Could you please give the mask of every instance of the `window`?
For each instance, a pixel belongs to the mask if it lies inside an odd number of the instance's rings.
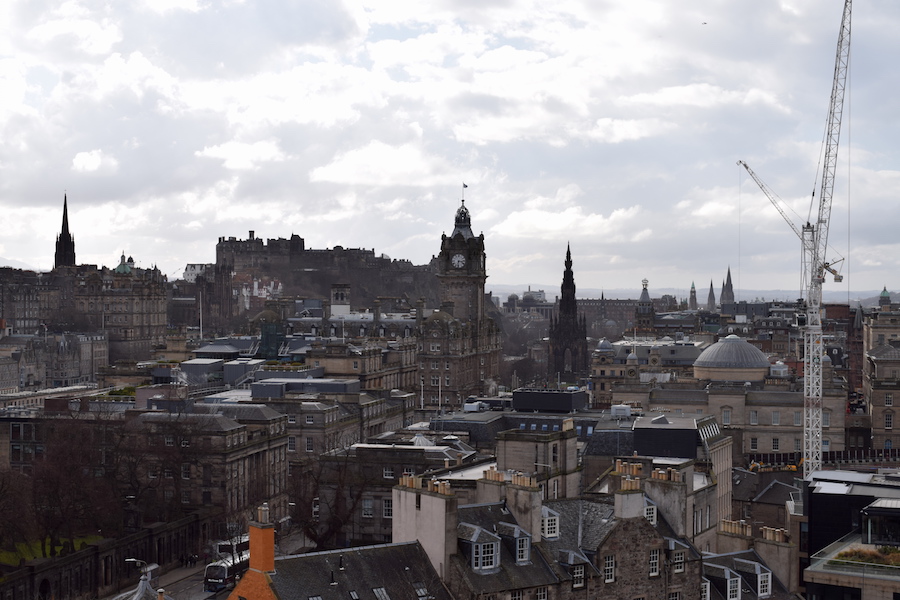
[[[438,370],[439,368],[439,362],[437,361],[432,361],[431,365],[431,369],[434,370]]]
[[[554,538],[558,537],[558,516],[543,517],[541,526],[542,530],[541,533],[544,538]]]
[[[313,452],[314,450],[314,439],[311,437],[307,437],[306,440],[306,451],[309,452]]]
[[[674,573],[683,573],[685,569],[685,550],[678,550],[674,552],[673,559],[674,564],[673,569]]]
[[[165,468],[164,471],[164,477],[167,479],[172,479],[173,477],[173,472],[171,468]]]
[[[189,463],[183,463],[181,466],[181,478],[185,480],[189,480],[191,476],[191,468]]]
[[[750,450],[753,451],[757,451],[758,449],[758,438],[754,437],[750,437]]]
[[[772,441],[772,450],[775,451],[779,451],[780,449],[780,442],[779,438],[773,438]]]
[[[732,577],[728,579],[727,594],[727,600],[740,600],[740,579],[737,577]]]
[[[288,422],[289,424],[293,424],[296,423],[296,415],[290,414],[292,415],[288,415]]]
[[[654,527],[657,523],[657,507],[652,505],[650,506],[646,506],[644,510],[644,516]]]
[[[585,582],[585,568],[583,564],[579,565],[573,565],[572,570],[573,588],[580,588],[584,586]]]
[[[822,416],[822,426],[825,427],[830,427],[831,423],[830,424],[831,418],[831,413],[827,411],[823,411]]]
[[[415,471],[414,467],[406,466],[408,467],[404,467],[403,471],[403,475],[406,476],[411,476],[415,475]]]
[[[165,445],[170,447],[174,446],[174,436],[172,435],[166,435],[165,438]]]
[[[801,452],[802,450],[802,440],[799,438],[795,438],[794,441],[794,451],[797,452]]]
[[[660,572],[659,567],[660,549],[651,549],[649,559],[649,576],[658,576]]]
[[[433,352],[440,352],[441,348],[441,344],[439,343],[431,343],[430,347],[430,351]]]
[[[530,549],[529,538],[525,537],[521,537],[516,539],[516,559],[517,563],[523,563],[529,561],[529,553]]]
[[[377,600],[391,600],[385,588],[383,587],[379,587],[377,588],[373,588],[373,592]]]
[[[884,394],[884,405],[887,406],[893,406],[893,394],[889,392]]]
[[[382,514],[383,518],[388,519],[392,519],[393,515],[393,507],[391,498],[385,498],[382,502],[382,507],[383,509]]]
[[[608,555],[604,557],[604,565],[603,569],[604,581],[606,583],[610,583],[615,581],[615,555]]]
[[[669,592],[667,595],[667,600],[681,600],[681,595],[680,591],[672,591],[674,592]]]
[[[710,600],[710,582],[707,580],[703,580],[701,583],[701,595],[700,600]]]
[[[535,600],[547,600],[547,587],[538,587],[535,592]]]
[[[772,414],[772,425],[775,426],[779,426],[780,424],[780,412],[778,411],[773,411]]]
[[[892,441],[890,438],[886,438],[884,442],[884,449],[887,450],[891,450],[892,448]]]
[[[309,425],[314,424],[314,416],[312,415],[306,415],[305,420],[306,424],[308,424]]]
[[[802,415],[802,411],[794,411],[794,417],[793,421],[794,426],[802,426],[803,422]]]
[[[510,594],[510,600],[524,600],[524,594],[522,590],[513,590]]]
[[[296,451],[296,437],[294,436],[288,436],[288,452],[292,452]]]
[[[371,518],[374,516],[374,512],[373,508],[374,502],[372,498],[364,498],[362,501],[362,517],[367,518]]]
[[[188,491],[183,491],[181,494],[181,503],[184,504],[190,504],[190,492]]]
[[[893,419],[893,417],[892,413],[885,413],[884,416],[884,428],[887,429],[892,429]]]
[[[393,467],[384,467],[383,470],[383,478],[390,479],[394,478],[394,471]]]
[[[722,421],[723,425],[727,425],[726,426],[731,424],[731,409],[722,409]]]
[[[763,598],[769,596],[771,593],[771,573],[760,573],[758,581],[758,597]]]
[[[750,425],[758,425],[758,411],[756,410],[751,410],[749,413],[749,421]]]
[[[185,438],[187,439],[181,439],[181,446],[182,448],[186,448],[190,447],[190,439]]]
[[[439,386],[440,384],[440,376],[434,374],[431,378],[431,385],[434,386]]]
[[[499,549],[499,542],[486,542],[488,543],[476,544],[473,545],[472,567],[476,569],[489,569],[497,566],[497,553]]]

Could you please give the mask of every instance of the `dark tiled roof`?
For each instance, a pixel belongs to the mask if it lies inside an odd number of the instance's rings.
[[[250,421],[263,422],[277,419],[283,416],[282,414],[268,406],[261,404],[227,404],[224,403],[220,404],[201,404],[195,405],[195,412],[206,412],[212,414],[220,414],[237,421]]]
[[[590,437],[584,450],[584,455],[597,456],[627,456],[632,454],[634,449],[634,432],[630,429],[606,430],[595,430],[593,435]]]
[[[737,573],[742,578],[741,591],[741,599],[746,600],[758,600],[757,592],[758,578],[751,564],[756,563],[769,569],[765,562],[753,549],[731,553],[716,555],[704,555],[703,562],[705,567],[709,565],[717,565],[728,568]],[[720,597],[727,598],[727,581],[718,575],[718,571],[713,568],[704,568],[704,575],[710,580],[714,598]],[[773,571],[771,578],[771,595],[766,597],[772,600],[787,600],[794,597],[776,577]]]
[[[476,594],[487,593],[495,593],[517,589],[525,589],[556,584],[558,579],[533,545],[541,540],[539,534],[535,540],[533,536],[530,560],[527,564],[516,564],[516,557],[511,546],[505,543],[500,543],[500,565],[498,569],[487,574],[476,573],[469,565],[467,555],[460,551],[451,558],[454,568],[464,580],[464,587]],[[503,503],[462,506],[458,511],[460,530],[467,531],[478,529],[488,532],[496,531],[509,534],[517,523],[511,514],[505,508]],[[501,523],[506,523],[507,527],[501,527]]]
[[[323,600],[352,600],[354,592],[360,600],[453,600],[432,566],[427,555],[418,542],[349,548],[340,550],[299,555],[278,559],[275,564],[276,572],[271,576],[273,589],[281,600],[308,600],[313,597],[319,597]],[[418,593],[416,588],[424,588],[425,594]]]
[[[797,487],[783,483],[775,479],[761,492],[752,501],[768,504],[772,504],[782,506],[791,498],[791,494],[800,491]]]

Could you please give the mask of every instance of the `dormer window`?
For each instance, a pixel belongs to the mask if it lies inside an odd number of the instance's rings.
[[[547,538],[557,538],[559,535],[559,514],[545,507],[542,507],[541,532],[542,537]]]
[[[516,562],[519,564],[527,563],[530,558],[530,539],[527,537],[520,537],[516,539]]]
[[[559,520],[558,516],[548,516],[543,518],[542,517],[541,531],[542,537],[549,538],[554,538],[558,537]]]
[[[579,588],[584,587],[585,583],[585,567],[582,563],[578,565],[573,565],[571,573],[572,574],[573,588]]]
[[[485,543],[477,543],[473,544],[472,559],[472,567],[479,570],[495,568],[499,563],[499,542],[487,542]]]
[[[653,525],[657,525],[657,507],[654,505],[647,505],[644,510],[644,515],[647,520]]]

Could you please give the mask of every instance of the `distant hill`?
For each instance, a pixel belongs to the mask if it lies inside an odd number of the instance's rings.
[[[22,262],[11,259],[0,257],[0,267],[9,267],[17,269],[30,270],[35,271],[39,270],[32,266]]]

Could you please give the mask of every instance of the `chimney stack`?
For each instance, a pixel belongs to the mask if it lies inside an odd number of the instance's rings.
[[[275,542],[275,529],[269,518],[269,508],[267,503],[263,503],[257,510],[257,521],[250,521],[249,530],[250,559],[249,570],[264,573],[274,572]]]

